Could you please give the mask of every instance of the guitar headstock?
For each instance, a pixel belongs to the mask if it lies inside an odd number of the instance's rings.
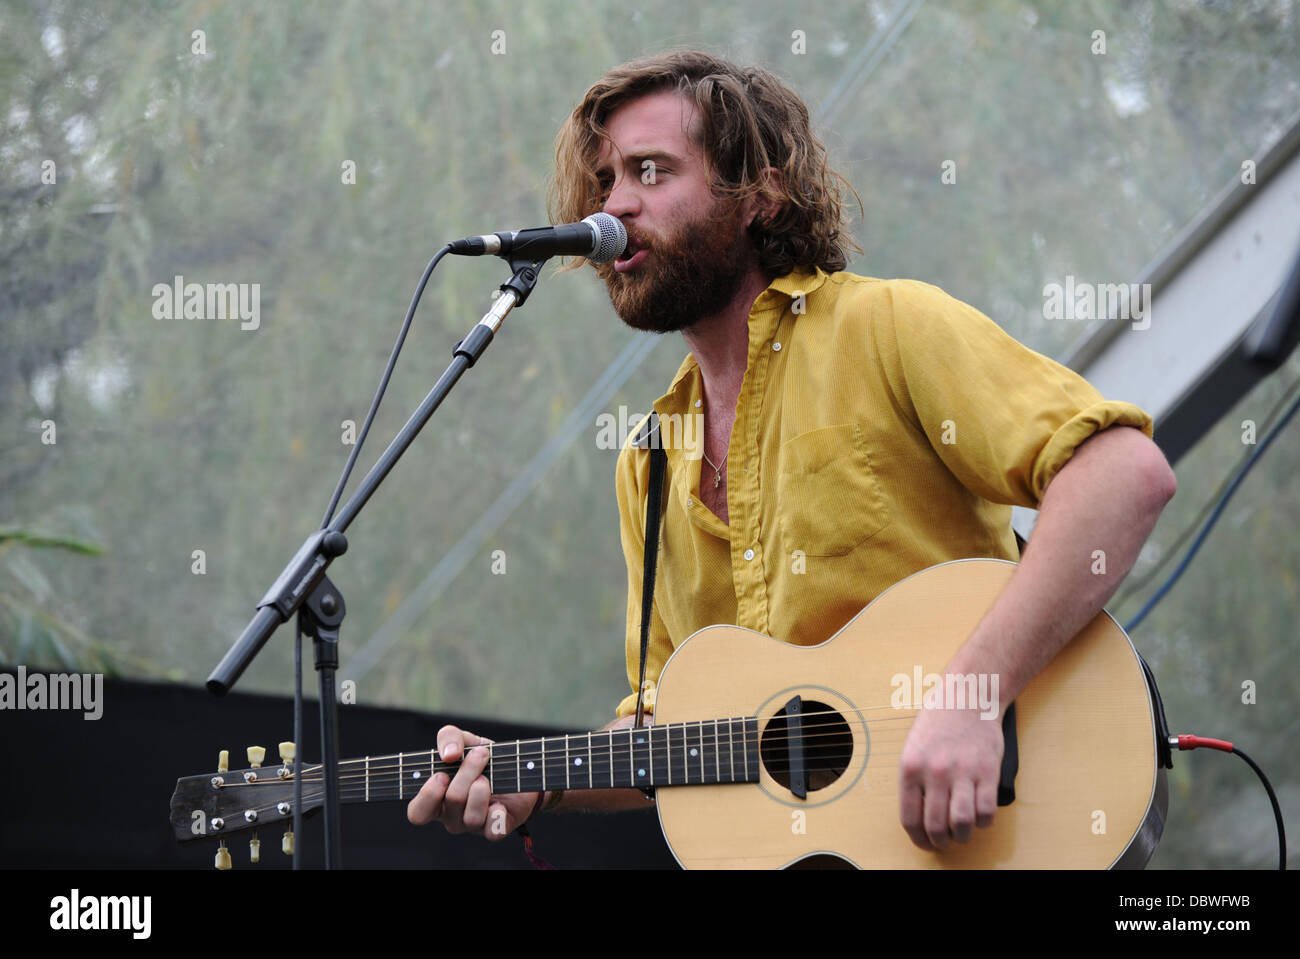
[[[175,837],[180,842],[214,838],[220,841],[215,865],[219,869],[229,869],[232,863],[224,840],[236,833],[250,833],[250,862],[260,861],[259,830],[285,829],[280,848],[287,856],[293,852],[292,818],[295,771],[295,745],[290,742],[279,743],[280,765],[264,766],[265,748],[253,745],[247,749],[248,767],[234,770],[228,768],[228,750],[220,751],[216,773],[179,778],[170,803],[170,820]],[[303,814],[318,808],[324,803],[319,781],[303,780]]]

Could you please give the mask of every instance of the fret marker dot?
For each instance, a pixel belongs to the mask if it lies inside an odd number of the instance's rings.
[[[575,766],[581,766],[583,761],[581,757],[577,757],[574,761]]]
[[[637,744],[641,744],[645,742],[644,738],[640,737],[637,738]]]
[[[690,751],[690,755],[693,757],[697,755],[697,751],[694,747]]]
[[[531,770],[535,767],[533,761],[528,761],[526,765],[527,769]]]
[[[642,778],[645,774],[645,770],[643,769],[638,769],[638,776],[642,776]]]
[[[421,775],[420,771],[416,771],[412,773],[412,778],[415,779],[419,779]]]

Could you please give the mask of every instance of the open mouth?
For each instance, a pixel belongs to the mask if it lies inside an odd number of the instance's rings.
[[[635,268],[643,262],[648,255],[648,250],[637,245],[629,239],[628,247],[614,261],[615,272],[623,273]]]

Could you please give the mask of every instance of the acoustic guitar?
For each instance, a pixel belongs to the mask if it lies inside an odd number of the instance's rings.
[[[939,675],[1009,581],[1016,564],[998,560],[957,560],[922,570],[885,591],[825,643],[800,648],[736,626],[712,626],[696,632],[671,655],[658,682],[653,726],[494,743],[486,773],[496,794],[555,789],[653,787],[664,837],[680,864],[689,868],[763,868],[835,864],[871,868],[1096,868],[1145,866],[1161,835],[1167,807],[1164,770],[1158,767],[1153,704],[1137,654],[1123,631],[1104,610],[1019,695],[1003,723],[1007,746],[995,822],[968,841],[935,853],[914,846],[899,824],[899,756],[911,722],[925,704],[988,710],[991,687],[977,676],[958,683]],[[304,814],[324,804],[319,765],[294,766],[291,744],[282,744],[282,764],[180,778],[171,802],[171,820],[177,840],[207,839],[224,837],[258,828],[291,829],[294,775],[302,775]],[[345,802],[408,801],[432,773],[456,771],[430,749],[340,762],[340,799]]]

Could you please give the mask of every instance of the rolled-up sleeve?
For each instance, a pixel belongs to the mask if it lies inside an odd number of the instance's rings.
[[[890,288],[891,312],[873,326],[873,337],[893,390],[944,463],[967,489],[992,502],[1037,508],[1049,483],[1083,442],[1096,433],[1113,425],[1132,426],[1151,438],[1154,426],[1150,415],[1131,403],[1106,399],[1082,377],[1057,362],[1024,346],[976,309],[930,285],[914,281],[895,281]]]

